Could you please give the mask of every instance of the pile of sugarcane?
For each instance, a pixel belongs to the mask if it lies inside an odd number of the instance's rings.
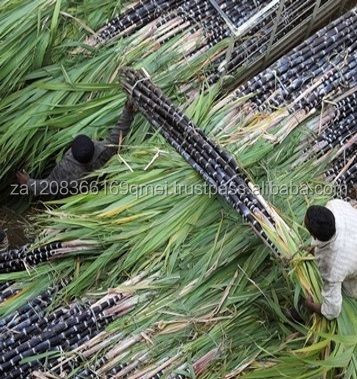
[[[180,51],[186,62],[203,54],[226,38],[230,38],[234,41],[232,47],[220,49],[216,56],[209,60],[209,68],[207,67],[208,83],[212,84],[225,75],[231,73],[244,66],[248,69],[262,57],[267,61],[274,45],[281,41],[294,30],[294,45],[303,39],[312,27],[312,17],[315,28],[336,11],[335,1],[327,0],[307,0],[300,2],[289,0],[282,2],[275,0],[240,1],[224,0],[141,0],[110,21],[86,41],[87,45],[95,46],[107,43],[116,38],[129,36],[139,31],[142,36],[154,38],[160,45],[177,36],[178,41],[175,45],[175,49]],[[280,46],[279,53],[284,51]]]
[[[352,143],[351,147],[347,148],[335,159],[333,161],[330,168],[325,173],[326,178],[330,181],[337,179],[342,176],[344,172],[348,171],[348,168],[351,167],[357,163],[357,143]],[[348,166],[347,171],[346,168],[347,164]]]
[[[331,182],[336,186],[337,191],[336,195],[343,198],[348,198],[353,190],[357,185],[357,142],[353,142],[352,144],[346,142],[347,147],[343,146],[340,153],[337,158],[334,159],[331,165],[331,168],[326,171],[325,174],[326,179]],[[355,137],[354,140],[357,140]]]
[[[352,144],[357,134],[356,122],[357,118],[357,85],[349,91],[346,91],[338,101],[332,103],[322,114],[319,122],[315,127],[315,136],[304,149],[303,153],[309,157],[313,157],[319,159],[325,156],[333,150],[337,150],[337,155],[343,154],[345,159],[350,159],[354,153]],[[338,167],[341,165],[338,156],[332,164]],[[327,175],[333,175],[333,171]],[[336,177],[338,173],[334,170]]]
[[[268,4],[270,0],[260,0],[252,2],[244,0],[239,1],[223,0],[204,0],[200,1],[192,0],[142,0],[130,7],[121,15],[117,16],[100,29],[95,37],[90,39],[90,44],[104,44],[116,37],[129,36],[149,24],[159,37],[160,42],[165,42],[181,33],[186,32],[193,34],[199,30],[206,36],[206,43],[212,46],[224,38],[232,34],[230,27],[237,27],[246,21],[263,6]],[[226,18],[219,13],[214,3],[217,5]]]
[[[272,226],[276,223],[274,217],[263,201],[260,195],[256,193],[246,174],[240,169],[234,157],[211,140],[185,115],[154,85],[146,74],[141,71],[136,71],[126,68],[122,73],[122,84],[131,97],[135,105],[155,128],[157,128],[164,137],[177,151],[203,178],[212,187],[232,206],[275,253],[280,256],[279,251],[269,239],[262,227],[262,223]]]
[[[340,96],[338,100],[329,106],[321,115],[314,126],[314,130],[313,139],[304,143],[303,153],[301,157],[301,161],[313,158],[319,162],[330,159],[333,155],[332,161],[329,165],[329,169],[325,173],[325,178],[330,182],[334,183],[338,191],[337,195],[341,197],[347,197],[350,191],[356,183],[357,143],[357,130],[356,126],[357,114],[357,86],[356,86]]]
[[[212,84],[219,80],[223,75],[232,74],[243,67],[249,67],[259,59],[263,59],[263,63],[268,62],[273,50],[273,46],[285,38],[294,30],[294,35],[295,43],[303,39],[298,35],[312,28],[305,23],[317,9],[329,8],[332,4],[327,1],[322,1],[318,4],[314,1],[297,2],[295,1],[279,2],[281,8],[276,8],[272,13],[262,18],[258,23],[253,23],[246,35],[237,37],[232,50],[228,55],[224,52],[219,55],[213,62],[213,66],[209,71],[208,83]],[[315,26],[320,22],[318,14],[315,20]],[[278,48],[280,56],[283,49]],[[238,76],[237,81],[242,81]]]
[[[357,134],[357,92],[355,92],[335,104],[335,113],[333,118],[316,140],[315,143],[318,147],[317,156],[320,157],[330,150],[342,147],[348,144]],[[353,146],[347,149],[345,157],[350,157],[353,153]]]
[[[307,113],[321,106],[322,102],[326,99],[335,97],[346,88],[351,88],[357,84],[357,10],[353,9],[319,31],[271,66],[238,88],[235,92],[235,98],[240,98],[251,94],[249,101],[252,107],[260,111],[272,110],[287,106],[291,113],[302,110]]]
[[[51,305],[57,292],[67,284],[64,282],[50,288],[15,311],[0,320],[0,375],[4,378],[29,378],[29,373],[40,367],[44,367],[45,362],[48,368],[56,367],[60,359],[61,352],[75,349],[89,341],[101,332],[113,320],[129,312],[138,301],[134,296],[117,293],[110,294],[96,302],[92,300],[81,302],[77,301],[69,305],[49,311]],[[71,365],[67,362],[61,362],[59,370],[53,369],[53,373],[59,373],[65,370],[71,370]]]
[[[6,251],[0,254],[0,273],[5,273],[17,271],[22,271],[28,267],[32,267],[42,262],[48,261],[59,250],[63,247],[61,242],[55,242],[41,247],[30,250],[29,246],[26,245],[18,249],[14,249]]]
[[[129,333],[125,331],[106,331],[105,326],[132,311],[138,304],[143,303],[144,308],[152,296],[147,292],[141,295],[125,292],[125,288],[137,284],[144,286],[155,281],[156,274],[144,280],[145,273],[142,273],[121,285],[122,291],[111,290],[107,295],[97,301],[90,297],[80,301],[74,301],[68,305],[57,308],[53,306],[54,299],[58,292],[66,286],[67,282],[63,282],[50,288],[15,311],[0,320],[0,376],[6,378],[26,378],[37,373],[77,378],[78,379],[102,377],[115,378],[123,378],[130,374],[138,378],[159,378],[169,374],[171,379],[186,379],[191,371],[178,352],[173,356],[159,359],[151,354],[147,342],[163,329],[160,322],[141,332]],[[219,349],[213,349],[193,362],[192,368],[197,376],[219,356]],[[183,374],[173,374],[173,368]]]

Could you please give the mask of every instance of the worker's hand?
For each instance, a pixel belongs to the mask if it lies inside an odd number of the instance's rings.
[[[28,174],[23,170],[24,171],[18,171],[16,174],[18,184],[22,185],[26,185],[28,182],[29,178],[30,178]]]
[[[308,253],[308,254],[315,255],[315,253],[316,247],[314,246],[310,246],[306,249]]]
[[[306,299],[305,302],[306,306],[309,308],[314,305],[314,302],[313,297],[309,294],[308,294]]]
[[[306,300],[305,299],[305,304],[307,308],[310,312],[320,314],[321,316],[321,304],[316,304],[313,299],[313,297],[309,294],[308,293]]]

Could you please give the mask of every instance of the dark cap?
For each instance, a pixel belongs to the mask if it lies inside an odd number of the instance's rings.
[[[87,136],[85,135],[79,135],[73,140],[71,150],[74,158],[79,162],[83,164],[89,163],[92,159],[94,154],[94,150],[95,150],[93,141]]]

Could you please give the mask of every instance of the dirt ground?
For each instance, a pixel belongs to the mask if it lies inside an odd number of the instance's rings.
[[[0,207],[0,225],[2,229],[6,230],[8,235],[10,246],[12,248],[21,246],[27,243],[29,239],[26,230],[29,229],[29,223],[24,216],[18,214],[12,210],[5,207]]]

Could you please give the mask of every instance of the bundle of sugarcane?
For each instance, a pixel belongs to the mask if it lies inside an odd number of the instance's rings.
[[[131,96],[136,107],[141,111],[154,127],[156,127],[165,138],[206,181],[210,185],[233,207],[273,251],[276,255],[280,256],[281,252],[268,237],[262,225],[274,226],[277,220],[276,216],[264,201],[246,175],[239,167],[233,156],[212,141],[186,116],[153,84],[145,73],[127,69],[122,72],[123,86]]]
[[[157,360],[150,352],[146,345],[147,341],[153,341],[155,334],[162,332],[162,328],[157,324],[137,334],[133,334],[125,336],[125,333],[105,332],[101,333],[68,354],[61,362],[60,358],[55,366],[51,365],[48,371],[51,374],[57,373],[61,369],[62,373],[70,367],[73,372],[77,372],[74,377],[78,379],[102,377],[103,376],[111,378],[121,378],[131,375],[135,378],[159,378],[163,376],[173,378],[179,378],[179,375],[172,373],[175,366],[176,368],[175,372],[187,373],[180,377],[185,378],[193,372],[197,375],[201,374],[219,355],[219,349],[213,349],[195,361],[192,366],[192,370],[188,370],[187,364],[180,364],[177,368],[177,365],[182,359],[179,354],[175,354],[170,358],[169,356]],[[77,371],[82,365],[87,368]],[[91,358],[93,364],[87,365]],[[113,345],[111,349],[107,350],[109,345]],[[104,355],[99,355],[105,351]]]
[[[228,74],[232,74],[236,71],[242,74],[242,68],[245,67],[251,69],[253,64],[263,59],[263,67],[269,60],[269,56],[273,56],[274,45],[283,42],[283,44],[275,47],[275,55],[281,56],[286,49],[284,45],[284,39],[286,44],[289,37],[293,32],[295,44],[304,39],[308,31],[312,29],[307,23],[312,14],[314,14],[315,20],[315,26],[323,24],[324,14],[325,10],[330,9],[333,13],[334,5],[328,1],[323,1],[318,4],[314,1],[297,2],[293,1],[280,2],[280,8],[276,8],[273,12],[266,17],[262,18],[258,23],[253,23],[250,27],[246,36],[238,38],[229,54],[221,53],[217,58],[213,60],[213,66],[209,71],[208,83],[213,84],[223,76]],[[236,79],[240,84],[244,80],[238,77]]]
[[[31,267],[48,260],[55,254],[57,250],[62,248],[61,242],[56,243],[52,243],[48,245],[30,250],[28,244],[18,249],[15,249],[4,252],[0,255],[0,272],[4,273],[8,272],[19,271],[24,270],[27,266]]]
[[[55,242],[39,247],[31,249],[30,245],[25,245],[18,249],[13,249],[0,253],[0,273],[7,273],[17,271],[21,271],[35,266],[43,262],[63,256],[64,254],[76,251],[78,252],[84,250],[90,249],[93,245],[92,242],[76,240],[75,241]]]
[[[324,105],[320,115],[313,118],[309,124],[308,128],[312,133],[301,143],[301,156],[297,163],[305,161],[312,158],[320,161],[326,159],[330,159],[330,165],[331,169],[327,170],[326,177],[332,180],[354,155],[354,145],[356,137],[356,131],[354,125],[356,117],[355,107],[357,103],[356,95],[357,85],[349,89],[345,89],[341,95],[333,101],[329,101]],[[333,155],[331,159],[328,156]]]
[[[345,197],[348,197],[349,192],[357,185],[357,163],[354,163],[353,165],[339,176],[335,181],[338,187],[344,190]]]
[[[357,133],[357,128],[356,124],[357,116],[357,112],[356,112],[346,117],[335,122],[330,126],[326,128],[316,140],[315,143],[314,150],[319,149],[316,154],[318,158],[324,155],[329,151],[338,147],[342,147],[350,141]]]
[[[68,306],[50,309],[54,294],[67,283],[62,283],[54,288],[50,288],[44,293],[29,302],[26,306],[22,306],[15,314],[11,314],[2,320],[3,328],[0,346],[2,354],[0,360],[0,369],[6,377],[16,378],[29,377],[25,376],[45,363],[41,356],[46,356],[46,367],[54,373],[59,373],[71,370],[83,361],[77,355],[71,360],[56,353],[66,350],[70,351],[87,347],[84,356],[88,353],[88,347],[96,336],[101,335],[106,325],[131,311],[135,305],[148,299],[149,294],[141,296],[134,296],[129,293],[114,291],[96,301],[92,299],[84,299],[84,301],[76,301]],[[145,274],[141,274],[122,284],[122,287],[138,283],[142,280]],[[28,358],[30,362],[20,362],[25,357],[29,357],[36,355],[35,359]],[[15,367],[11,367],[6,363],[10,357]],[[153,280],[152,277],[142,282],[144,284]],[[101,348],[108,341],[101,342]],[[110,337],[109,342],[115,341]]]
[[[291,113],[302,109],[307,112],[319,107],[326,96],[336,93],[343,87],[351,88],[357,83],[356,70],[356,61],[357,45],[356,40],[357,10],[353,9],[322,29],[267,69],[254,77],[235,91],[235,97],[238,98],[253,94],[249,100],[251,104],[261,110],[274,109],[285,106],[289,107]]]
[[[339,177],[342,174],[350,167],[357,162],[357,143],[353,143],[352,146],[345,149],[339,154],[337,158],[335,158],[331,164],[331,168],[330,168],[325,172],[325,176],[327,180],[332,181]]]
[[[268,116],[261,119],[252,132],[243,132],[244,136],[239,143],[253,143],[263,135],[277,142],[282,142],[297,126],[301,124],[316,112],[319,108],[351,93],[357,84],[356,68],[357,64],[357,47],[356,40],[357,10],[354,8],[311,37],[288,54],[280,59],[271,66],[234,91],[227,98],[222,100],[222,104],[239,102],[241,104],[227,116],[227,123],[231,123],[230,118],[244,118],[244,124],[248,126],[251,121],[256,123],[258,115],[264,112]],[[340,140],[345,141],[344,136],[350,136],[354,133],[344,128],[352,121],[354,112],[346,105],[341,104],[341,113],[340,117],[344,117],[343,108],[349,109]],[[326,119],[330,121],[334,114],[329,110]],[[338,145],[339,137],[337,132],[334,137]],[[321,122],[317,130],[321,131]],[[307,144],[309,151],[312,144]],[[271,116],[267,114],[276,110]],[[324,128],[328,124],[324,120]],[[351,98],[352,104],[355,100]],[[269,135],[265,134],[269,131]]]
[[[125,10],[122,15],[118,15],[97,32],[96,36],[87,39],[87,43],[91,45],[95,45],[107,43],[115,37],[131,35],[140,29],[148,25],[154,30],[158,37],[160,42],[165,42],[179,34],[185,32],[192,34],[201,29],[203,34],[207,36],[206,42],[211,45],[217,43],[224,38],[231,35],[230,27],[237,27],[245,22],[253,13],[258,11],[261,5],[267,4],[269,0],[260,0],[253,3],[245,0],[238,1],[224,0],[215,1],[205,0],[199,2],[194,0],[145,0],[139,2]],[[228,19],[228,23],[216,9],[214,2]]]
[[[328,168],[324,174],[325,178],[336,186],[337,196],[345,198],[354,184],[355,172],[354,166],[356,162],[356,146],[357,130],[355,124],[357,116],[355,109],[357,103],[356,86],[350,90],[345,91],[337,100],[328,106],[312,124],[310,128],[315,133],[308,140],[303,142],[302,147],[302,155],[297,161],[297,165],[309,159],[315,159],[317,163],[324,162],[328,162]]]
[[[325,22],[332,14],[336,13],[336,0],[330,0],[305,0],[302,4],[292,0],[287,0],[280,4],[277,0],[261,0],[252,2],[244,0],[235,1],[227,0],[206,0],[198,2],[194,0],[162,0],[158,1],[147,0],[141,1],[130,7],[121,15],[116,17],[94,35],[85,40],[88,45],[95,46],[107,43],[115,37],[124,37],[139,31],[142,37],[152,39],[160,45],[177,36],[177,41],[172,48],[184,56],[183,62],[191,61],[196,58],[200,58],[213,47],[217,46],[224,38],[230,38],[236,41],[231,48],[219,47],[212,58],[208,59],[205,64],[209,65],[208,76],[208,83],[214,83],[223,75],[234,72],[239,68],[242,77],[242,68],[251,74],[255,72],[263,56],[265,66],[274,59],[272,46],[282,42],[275,50],[279,56],[290,46],[294,45],[303,40],[312,28],[312,17],[315,29]],[[287,34],[294,38],[287,39]],[[252,71],[255,62],[257,67]]]
[[[73,303],[69,306],[59,308],[46,315],[47,309],[52,302],[54,293],[59,290],[59,285],[54,288],[51,288],[12,314],[1,320],[3,332],[0,341],[0,373],[9,378],[27,378],[30,372],[42,365],[45,359],[50,367],[58,362],[56,352],[75,349],[91,339],[104,330],[105,326],[117,318],[129,312],[137,302],[138,298],[118,293],[108,295],[96,302],[92,301],[87,301],[83,303],[77,302]],[[65,369],[66,365],[61,364],[61,370]],[[20,362],[28,358],[29,362]],[[43,354],[47,358],[42,358]]]

